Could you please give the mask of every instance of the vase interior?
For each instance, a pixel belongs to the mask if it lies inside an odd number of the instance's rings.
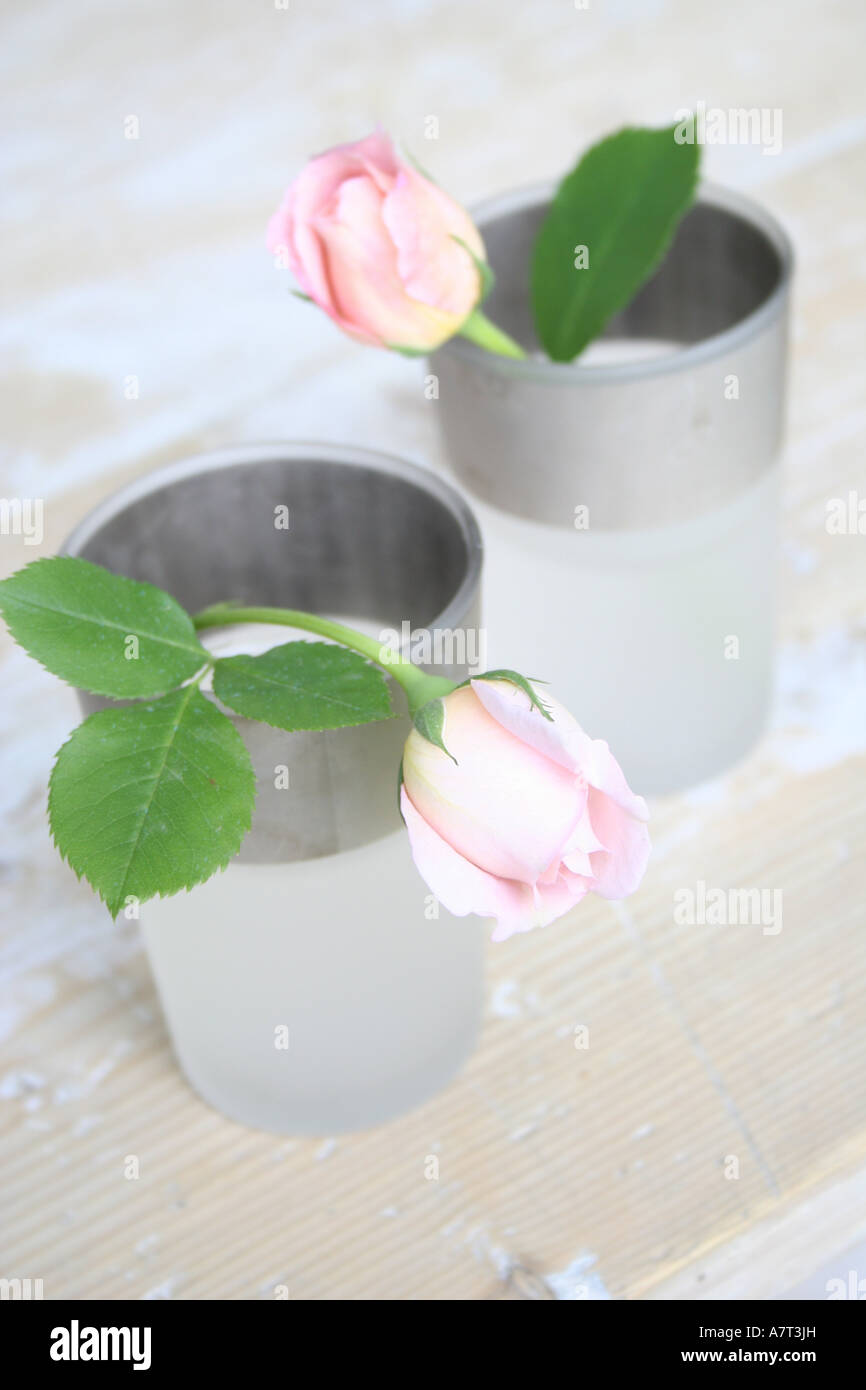
[[[461,517],[440,498],[411,479],[364,464],[325,461],[312,455],[308,458],[291,455],[209,468],[170,480],[140,494],[110,514],[76,551],[82,556],[109,569],[163,587],[191,612],[223,600],[364,618],[399,627],[402,620],[423,627],[448,608],[472,567],[471,541]]]
[[[688,346],[727,331],[755,312],[773,296],[785,274],[784,252],[763,229],[739,213],[711,201],[698,201],[682,220],[662,264],[626,307],[611,319],[599,339],[665,341]],[[485,305],[485,313],[530,351],[541,351],[532,316],[530,279],[533,244],[550,205],[544,198],[483,217],[479,223],[496,283]],[[575,233],[575,245],[580,242],[579,229]]]

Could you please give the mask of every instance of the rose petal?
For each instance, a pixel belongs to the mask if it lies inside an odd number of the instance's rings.
[[[315,228],[324,246],[336,313],[342,322],[385,345],[424,349],[450,336],[458,325],[454,318],[413,300],[406,293],[397,274],[396,252],[381,218],[381,195],[368,178],[360,177],[348,180],[340,187],[334,216],[317,218]]]
[[[533,884],[553,865],[558,866],[563,850],[586,807],[586,789],[577,778],[514,737],[486,712],[471,688],[462,687],[449,694],[445,702],[444,742],[451,757],[412,730],[404,751],[404,780],[411,799],[424,818],[454,849],[481,868],[497,876]]]
[[[549,924],[576,904],[587,893],[586,885],[571,876],[563,876],[553,885],[535,891],[529,886],[489,874],[468,861],[442,839],[418,812],[404,785],[401,789],[401,809],[407,828],[413,859],[424,881],[447,910],[457,917],[472,914],[497,919],[492,938],[501,941],[511,935]]]
[[[565,914],[584,898],[589,891],[589,881],[562,868],[553,883],[535,885],[533,890],[534,912],[531,918],[525,918],[520,926],[507,929],[499,926],[491,939],[500,940],[517,931],[525,931],[548,925]]]
[[[480,260],[485,258],[484,246],[472,220],[463,208],[415,170],[402,166],[392,190],[383,201],[382,216],[397,251],[398,274],[411,298],[465,319],[479,301],[481,290],[481,279],[471,255],[455,238],[459,238]]]
[[[315,230],[310,225],[301,225],[295,230],[295,250],[289,252],[289,265],[303,292],[308,294],[327,312],[333,315],[337,313],[332,288],[329,281],[324,249]]]
[[[439,836],[415,808],[404,785],[401,789],[401,810],[407,827],[413,857],[422,877],[446,908],[457,917],[475,913],[482,916],[506,919],[520,919],[532,897],[531,891],[524,885],[489,874],[468,861]]]
[[[650,839],[646,824],[633,816],[609,796],[593,787],[589,793],[588,811],[593,827],[606,849],[590,854],[592,869],[591,890],[608,899],[621,899],[634,892],[643,878],[650,852]]]
[[[472,680],[472,686],[485,708],[504,728],[560,765],[581,774],[589,785],[603,791],[632,815],[645,821],[650,818],[645,800],[631,792],[624,775],[605,741],[590,739],[570,712],[553,696],[541,688],[537,694],[554,718],[549,720],[533,707],[526,693],[509,681]]]
[[[359,141],[337,146],[310,160],[290,187],[268,226],[268,245],[273,253],[285,246],[289,265],[301,288],[350,336],[369,344],[427,353],[455,334],[479,297],[479,275],[469,255],[452,238],[457,234],[482,255],[481,239],[464,210],[399,159],[387,134],[380,129]],[[386,217],[384,205],[399,186],[396,203]],[[389,227],[389,220],[396,229],[396,240]]]
[[[632,792],[618,763],[604,740],[591,740],[589,758],[584,773],[589,784],[604,793],[629,814],[644,822],[649,820],[649,812],[645,799]]]
[[[339,145],[311,159],[291,185],[295,222],[305,222],[326,212],[330,209],[342,183],[356,176],[368,176],[382,195],[391,188],[400,168],[389,137],[380,129],[361,140]]]
[[[353,151],[366,172],[372,177],[379,187],[381,192],[386,193],[393,187],[393,183],[399,175],[401,164],[391,139],[381,127],[377,127],[370,135],[351,145],[340,148]]]
[[[590,755],[591,741],[568,710],[543,688],[536,693],[554,718],[548,719],[532,704],[527,694],[518,686],[507,680],[490,680],[474,679],[471,683],[473,690],[490,715],[519,739],[562,767],[574,772],[581,772]]]
[[[562,863],[568,869],[589,879],[594,876],[590,854],[606,849],[595,833],[587,810],[581,818],[562,852]]]

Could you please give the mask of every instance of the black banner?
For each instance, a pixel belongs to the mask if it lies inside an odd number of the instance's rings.
[[[334,1332],[324,1341],[316,1335],[314,1303],[302,1315],[292,1301],[232,1302],[43,1302],[12,1299],[0,1303],[0,1320],[7,1350],[14,1348],[21,1369],[47,1372],[54,1378],[109,1372],[145,1375],[189,1367],[228,1375],[282,1362],[288,1376],[299,1347],[304,1348],[304,1361],[321,1354],[324,1369],[334,1370]],[[724,1370],[802,1367],[828,1375],[856,1363],[866,1328],[858,1301],[741,1303],[577,1302],[559,1326],[575,1339],[576,1366],[594,1365],[593,1375],[624,1372],[665,1373],[676,1368],[699,1373],[710,1366]],[[347,1340],[347,1347],[371,1346],[370,1335],[376,1335],[377,1360],[387,1355],[390,1342],[398,1352],[410,1307],[401,1316],[401,1328],[375,1329],[375,1313],[367,1306],[363,1341]],[[495,1333],[498,1340],[487,1349],[507,1350],[515,1325],[479,1324],[478,1307],[473,1314],[474,1334]],[[464,1359],[449,1338],[441,1347],[450,1346],[456,1362]],[[425,1366],[430,1347],[425,1338]]]

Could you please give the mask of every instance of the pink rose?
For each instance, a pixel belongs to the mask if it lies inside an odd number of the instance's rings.
[[[431,350],[455,334],[479,302],[482,289],[481,275],[472,257],[485,260],[484,245],[470,217],[460,206],[416,170],[398,159],[389,136],[378,130],[364,140],[336,147],[310,161],[290,187],[268,227],[268,247],[274,254],[282,250],[300,286],[347,334],[367,344],[420,352]]]
[[[546,693],[540,698],[552,719],[548,719],[523,689],[505,679],[476,679],[444,697],[443,751],[414,728],[405,744],[401,804],[416,865],[430,888],[449,911],[459,916],[473,913],[497,919],[494,940],[551,923],[590,892],[618,900],[635,891],[643,876],[649,856],[646,802],[632,793],[606,742],[589,738],[566,709]]]

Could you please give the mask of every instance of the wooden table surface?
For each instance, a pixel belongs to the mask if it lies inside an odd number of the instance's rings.
[[[866,803],[866,536],[827,532],[827,499],[864,496],[862,360],[866,249],[866,115],[861,74],[866,13],[859,1],[697,4],[692,0],[537,0],[532,6],[461,0],[175,3],[41,2],[7,9],[0,23],[4,125],[3,495],[45,499],[43,543],[0,536],[4,572],[53,549],[98,498],[157,463],[224,442],[319,436],[387,448],[436,466],[436,436],[419,364],[357,348],[289,293],[263,248],[263,227],[285,183],[309,153],[365,132],[378,118],[464,203],[562,171],[586,142],[625,122],[663,123],[687,105],[781,109],[783,152],[744,146],[707,148],[705,172],[760,197],[791,231],[798,253],[786,494],[779,690],[772,729],[750,759],[719,781],[653,805],[654,856],[642,891],[624,906],[591,900],[553,927],[489,949],[489,1003],[481,1046],[465,1072],[443,1095],[389,1127],[335,1141],[288,1142],[226,1122],[193,1096],[175,1067],[135,924],[114,925],[51,849],[43,793],[53,754],[78,717],[72,694],[7,643],[2,658],[0,898],[2,909],[0,1276],[43,1278],[45,1297],[392,1299],[766,1297],[846,1276],[866,1235]],[[680,928],[672,918],[672,892],[697,881],[784,891],[784,930]],[[423,1176],[428,1153],[439,1155],[440,1181]],[[575,1026],[589,1026],[591,1047],[575,1049]],[[123,1177],[128,1154],[140,1158],[139,1180]]]

